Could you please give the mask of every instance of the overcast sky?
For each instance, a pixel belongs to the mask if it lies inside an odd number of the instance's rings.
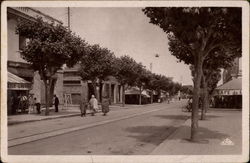
[[[105,47],[113,51],[116,56],[128,55],[135,59],[138,62],[140,62],[149,69],[151,62],[152,64],[152,70],[154,73],[163,74],[169,77],[173,77],[175,81],[180,82],[185,85],[188,84],[192,84],[191,74],[188,66],[183,63],[177,63],[177,59],[173,56],[172,56],[168,50],[168,40],[166,35],[159,27],[149,23],[149,19],[145,16],[140,8],[84,8],[70,8],[70,22],[71,30],[91,44],[99,44],[103,47]],[[35,8],[62,21],[66,27],[67,25],[67,8]],[[155,58],[155,54],[159,54],[159,58]]]

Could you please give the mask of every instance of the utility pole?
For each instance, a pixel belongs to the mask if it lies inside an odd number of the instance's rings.
[[[150,64],[150,70],[152,73],[152,61]]]
[[[70,7],[67,8],[68,20],[68,28],[70,31]]]

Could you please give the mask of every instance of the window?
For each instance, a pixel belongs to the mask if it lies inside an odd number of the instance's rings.
[[[20,35],[19,36],[19,50],[24,50],[24,48],[27,44],[27,41],[25,37]]]

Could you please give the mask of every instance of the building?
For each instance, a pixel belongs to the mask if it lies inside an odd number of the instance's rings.
[[[214,98],[214,107],[221,108],[242,108],[242,75],[241,58],[236,58],[233,63],[233,66],[223,71],[223,84],[219,86],[215,89]]]
[[[140,92],[139,88],[135,87],[132,87],[128,89],[125,92],[125,103],[128,104],[134,104],[139,105],[140,93]],[[146,90],[143,90],[141,93],[141,104],[147,104],[151,103],[151,98],[149,94]]]
[[[63,71],[63,78],[57,80],[63,80],[63,93],[65,101],[65,105],[77,106],[79,105],[81,101],[89,101],[91,97],[94,93],[94,90],[91,81],[85,81],[81,80],[81,78],[78,73],[79,65],[77,65],[73,68],[65,68]],[[114,77],[110,76],[107,81],[104,81],[101,85],[97,85],[97,98],[99,102],[101,101],[103,97],[109,98],[110,100],[110,104],[113,104],[122,103],[122,87],[119,83]]]
[[[222,75],[223,79],[221,80],[223,80],[223,84],[233,79],[233,78],[237,78],[242,76],[241,58],[236,58],[233,63],[232,67],[230,67],[226,69],[225,68]]]
[[[62,23],[56,19],[52,18],[52,17],[32,8],[26,7],[7,7],[7,31],[8,29],[7,36],[8,41],[7,54],[7,60],[8,82],[8,86],[7,90],[8,94],[8,114],[14,114],[23,109],[20,109],[20,97],[26,97],[23,99],[30,97],[36,97],[43,104],[45,103],[44,92],[44,86],[42,82],[38,73],[33,71],[25,60],[21,58],[20,54],[18,51],[22,49],[27,43],[27,39],[24,37],[16,34],[16,27],[19,20],[22,21],[22,20],[35,21],[36,16],[42,17],[46,21],[50,22],[52,21],[56,23]]]

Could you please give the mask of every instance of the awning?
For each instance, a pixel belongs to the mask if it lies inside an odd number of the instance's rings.
[[[33,78],[34,74],[34,70],[25,68],[18,68],[8,67],[8,72],[13,73],[11,74],[15,74],[21,77],[32,78]]]
[[[24,79],[17,76],[9,72],[8,73],[8,89],[11,90],[30,90],[31,88],[31,83],[25,80]]]
[[[221,95],[225,96],[230,95],[241,95],[242,93],[242,78],[235,78],[226,83],[217,87],[215,91],[215,95]]]
[[[138,95],[140,94],[140,93],[139,89],[133,88],[130,89],[125,91],[125,95],[136,95],[134,94]],[[144,96],[146,96],[148,99],[150,97],[146,91],[144,89],[141,94]]]

